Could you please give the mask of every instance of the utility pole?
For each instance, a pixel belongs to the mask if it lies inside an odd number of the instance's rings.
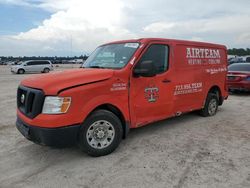
[[[72,42],[72,34],[70,37],[70,57],[72,57],[72,45],[73,47]]]

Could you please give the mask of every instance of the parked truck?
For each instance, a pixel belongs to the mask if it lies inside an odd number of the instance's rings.
[[[117,41],[99,46],[84,63],[81,68],[56,72],[44,75],[39,75],[24,79],[20,84],[17,93],[17,118],[16,125],[19,131],[28,139],[36,143],[52,146],[63,146],[77,143],[82,150],[93,156],[100,156],[109,154],[117,148],[122,139],[126,137],[130,129],[141,127],[147,124],[193,111],[198,111],[204,117],[215,115],[218,108],[228,96],[226,80],[227,70],[227,51],[226,46],[207,43],[177,40],[154,38],[144,38],[136,40]]]

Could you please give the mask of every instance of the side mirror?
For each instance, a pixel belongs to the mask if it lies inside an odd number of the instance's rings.
[[[135,69],[133,71],[134,76],[137,77],[141,76],[144,77],[152,77],[156,75],[156,69],[154,64],[153,61],[147,60],[149,61],[143,61],[136,65]]]

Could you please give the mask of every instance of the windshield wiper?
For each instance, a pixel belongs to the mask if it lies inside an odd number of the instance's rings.
[[[105,69],[105,67],[94,65],[93,66],[89,66],[83,67],[81,68],[96,68]]]

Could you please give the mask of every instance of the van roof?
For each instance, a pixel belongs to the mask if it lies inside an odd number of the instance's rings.
[[[108,44],[123,43],[139,42],[140,43],[156,42],[158,41],[158,42],[162,41],[163,42],[167,42],[179,44],[193,45],[197,45],[208,46],[215,47],[226,48],[226,46],[224,45],[211,43],[205,42],[192,41],[184,40],[171,39],[161,38],[142,38],[138,39],[124,40],[116,41],[112,42],[104,44],[104,45]]]

